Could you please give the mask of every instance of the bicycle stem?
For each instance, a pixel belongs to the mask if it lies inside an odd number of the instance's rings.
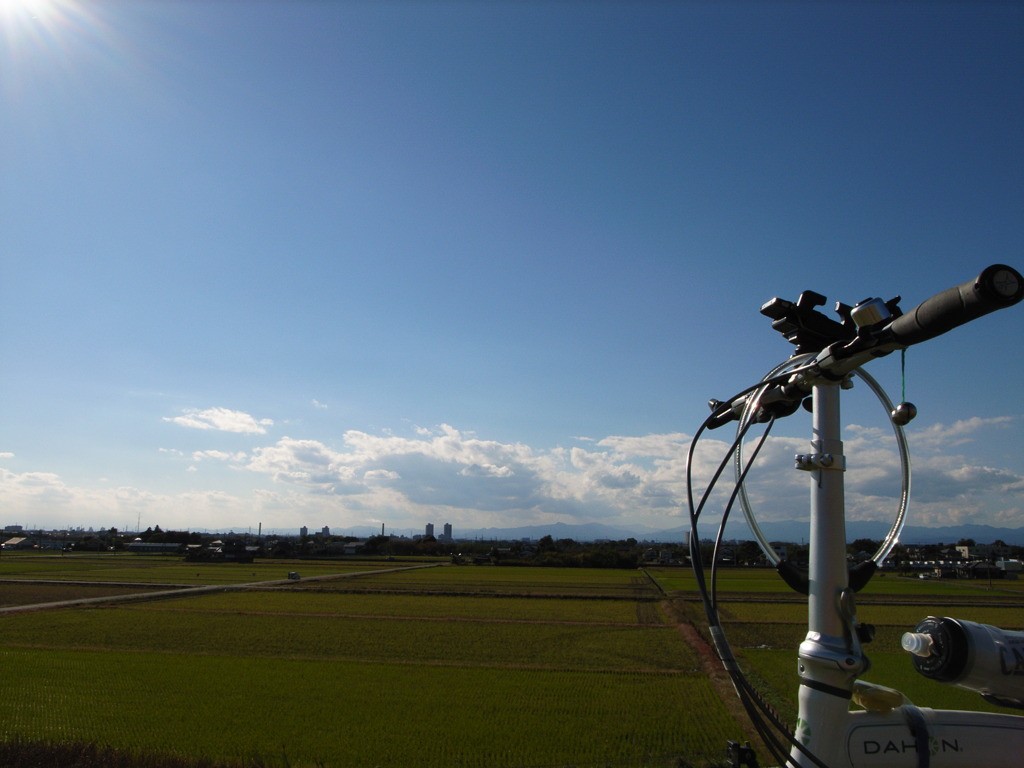
[[[844,510],[844,485],[845,459],[841,437],[840,396],[843,385],[839,382],[818,382],[813,388],[813,426],[812,453],[797,455],[796,466],[811,474],[808,627],[806,638],[799,647],[798,666],[800,676],[799,709],[796,738],[821,761],[828,765],[839,764],[837,751],[845,747],[835,735],[844,729],[855,679],[869,667],[855,632],[856,622],[852,591],[848,583]],[[789,756],[795,765],[808,768],[816,764],[795,747]]]

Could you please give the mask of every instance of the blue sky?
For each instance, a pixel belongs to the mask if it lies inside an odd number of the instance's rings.
[[[596,521],[663,529],[681,525],[682,456],[712,397],[724,398],[757,380],[792,351],[757,311],[764,301],[810,289],[846,303],[902,295],[905,309],[999,261],[1024,269],[1024,8],[1019,3],[591,2],[110,2],[4,0],[0,8],[0,507],[3,525],[220,529],[379,526],[401,531],[451,521],[456,529]],[[908,430],[916,469],[913,523],[1024,526],[1023,310],[1016,306],[908,351],[906,389],[921,414]],[[847,405],[850,518],[890,519],[895,468],[883,412],[857,389]],[[750,489],[767,520],[803,516],[806,477],[788,469],[810,426],[796,416],[778,432]],[[871,371],[900,400],[900,361],[891,355]]]

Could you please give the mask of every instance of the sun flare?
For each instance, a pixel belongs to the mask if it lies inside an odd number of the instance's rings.
[[[62,3],[57,0],[0,0],[0,18],[5,22],[25,23],[44,22],[58,12]]]
[[[66,34],[75,34],[90,22],[90,14],[80,0],[0,0],[0,34],[11,47],[23,49],[35,44],[56,42]]]
[[[106,21],[105,6],[84,3],[80,0],[0,0],[0,89],[8,96],[49,87],[59,80],[66,83],[76,82],[76,72],[84,62],[98,58],[113,60],[119,38]]]

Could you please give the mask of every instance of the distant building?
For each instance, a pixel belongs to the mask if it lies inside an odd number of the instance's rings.
[[[980,559],[991,559],[1006,558],[1010,556],[1012,550],[1008,546],[1001,544],[977,544],[972,546],[958,545],[955,548],[962,558],[967,560]]]
[[[305,525],[300,528],[300,537],[304,538],[308,536],[308,529]]]
[[[449,523],[445,523],[443,529],[443,537],[445,541],[451,541],[453,537],[452,536],[452,525]]]
[[[434,537],[434,523],[427,523],[425,527],[425,537]]]
[[[324,525],[321,532],[324,537],[330,536],[330,531],[329,526]]]
[[[983,579],[1006,578],[1008,572],[993,564],[983,561],[973,561],[961,565],[956,569],[958,577],[963,578]]]

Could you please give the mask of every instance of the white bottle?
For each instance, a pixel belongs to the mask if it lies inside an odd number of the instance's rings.
[[[912,654],[913,662],[918,672],[935,680],[980,693],[988,700],[1001,705],[1024,708],[1024,632],[1004,630],[993,626],[949,618],[928,617],[919,623],[913,632],[904,634],[901,642],[903,649]]]

